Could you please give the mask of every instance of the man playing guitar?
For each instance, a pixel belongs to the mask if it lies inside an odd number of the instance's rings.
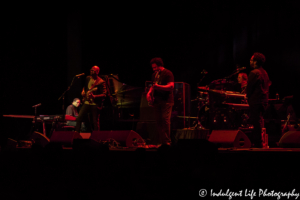
[[[106,85],[105,81],[98,76],[100,69],[98,66],[93,66],[90,70],[90,76],[87,76],[85,85],[81,93],[83,97],[83,105],[80,111],[76,121],[76,132],[80,133],[81,123],[87,116],[89,112],[90,113],[91,113],[93,119],[94,131],[99,130],[99,114],[98,110],[102,108],[102,103],[107,94],[106,89]]]
[[[152,78],[153,85],[147,94],[147,100],[153,105],[158,128],[159,138],[158,144],[170,144],[171,140],[170,139],[170,121],[172,109],[174,102],[173,92],[174,84],[174,78],[173,73],[169,70],[165,68],[163,62],[161,58],[153,58],[150,63],[154,72]]]

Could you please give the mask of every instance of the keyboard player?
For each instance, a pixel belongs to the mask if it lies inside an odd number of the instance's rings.
[[[239,73],[238,76],[238,82],[241,86],[240,93],[242,94],[246,94],[247,85],[248,77],[246,73]]]
[[[78,108],[80,104],[80,100],[79,98],[75,98],[72,103],[72,104],[67,107],[66,111],[66,115],[73,116],[73,117],[77,117],[78,115]],[[71,125],[70,123],[73,121],[67,121],[67,125]],[[75,124],[76,126],[76,121]]]
[[[72,104],[67,107],[66,112],[66,117],[65,117],[67,121],[66,120],[66,125],[69,126],[76,126],[76,119],[78,115],[78,108],[81,102],[79,98],[75,98],[72,103]],[[85,127],[84,123],[82,121],[81,131],[83,131],[84,132],[86,128]],[[67,120],[69,119],[73,119],[74,117],[74,120],[70,121]]]

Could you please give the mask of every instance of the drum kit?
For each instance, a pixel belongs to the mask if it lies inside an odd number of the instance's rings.
[[[198,105],[198,109],[197,120],[194,127],[197,129],[236,129],[240,127],[248,127],[248,116],[249,104],[248,106],[246,95],[238,92],[232,91],[223,90],[211,89],[207,86],[198,86],[198,95],[197,99]]]

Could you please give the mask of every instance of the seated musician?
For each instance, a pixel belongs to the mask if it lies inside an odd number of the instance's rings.
[[[239,73],[238,76],[238,82],[241,86],[241,88],[240,93],[242,94],[246,94],[247,85],[248,77],[246,73]]]
[[[66,115],[71,115],[69,116],[77,117],[78,115],[78,108],[80,104],[80,100],[79,98],[75,98],[72,103],[72,104],[67,107],[66,111]]]
[[[83,105],[80,111],[76,121],[76,130],[74,130],[78,133],[80,132],[81,124],[83,121],[88,122],[88,120],[84,120],[87,118],[88,114],[91,114],[92,121],[94,126],[94,131],[98,131],[99,129],[99,116],[100,118],[99,110],[101,109],[103,100],[106,96],[106,85],[105,81],[98,76],[100,69],[98,66],[93,66],[90,70],[90,76],[86,76],[86,82],[81,94],[84,98],[83,101]]]
[[[71,116],[76,118],[78,115],[78,108],[80,104],[80,100],[79,98],[75,98],[72,103],[72,104],[67,107],[66,111],[66,115]],[[76,126],[76,121],[67,121],[66,125],[69,126]],[[69,118],[71,118],[70,116]]]

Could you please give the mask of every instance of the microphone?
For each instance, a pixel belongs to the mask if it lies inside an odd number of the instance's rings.
[[[41,106],[41,103],[38,104],[31,107],[37,107]]]
[[[204,69],[203,70],[201,73],[201,74],[205,74],[205,75],[209,73]]]
[[[240,71],[245,70],[247,68],[245,67],[240,67],[242,68],[238,68],[235,70]]]
[[[85,75],[85,73],[80,74],[76,75],[76,77],[79,77]]]

